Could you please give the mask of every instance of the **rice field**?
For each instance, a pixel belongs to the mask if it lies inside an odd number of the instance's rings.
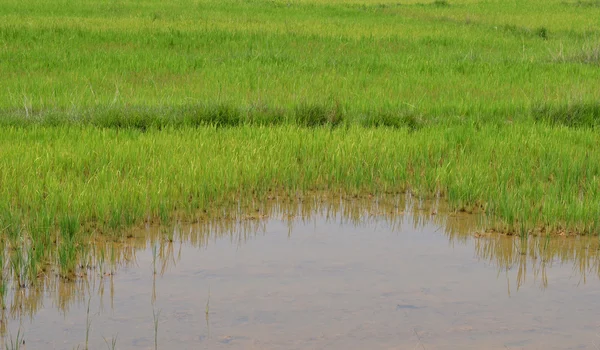
[[[593,0],[569,1],[428,1],[348,0],[244,1],[182,0],[168,1],[23,1],[5,0],[0,11],[0,114],[4,123],[15,124],[38,122],[45,124],[88,122],[103,126],[138,126],[221,122],[230,126],[242,123],[275,124],[319,115],[336,120],[355,120],[367,125],[406,125],[401,121],[407,119],[437,124],[484,123],[529,120],[569,121],[571,115],[584,124],[595,123],[599,116],[600,8]]]
[[[21,285],[29,284],[51,264],[58,264],[62,276],[70,276],[86,253],[86,241],[122,239],[128,228],[150,223],[168,224],[178,220],[191,221],[226,215],[233,206],[251,212],[253,204],[271,197],[294,198],[317,191],[350,196],[376,196],[409,192],[417,196],[443,198],[454,210],[485,214],[486,230],[512,234],[599,234],[600,194],[600,136],[596,130],[600,119],[600,8],[596,1],[357,1],[353,0],[141,1],[25,1],[4,0],[0,9],[0,191],[1,271],[10,270]]]

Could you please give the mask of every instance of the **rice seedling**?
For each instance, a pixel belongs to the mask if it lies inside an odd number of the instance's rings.
[[[210,286],[209,289],[207,301],[205,309],[205,314],[207,318],[208,318],[210,310]]]
[[[158,330],[160,314],[160,310],[156,311],[153,307],[153,314],[154,334],[154,346],[155,350],[159,349],[158,348]]]
[[[5,343],[5,349],[8,350],[18,350],[25,347],[25,345],[24,334],[21,333],[21,329],[19,328],[15,337],[13,338],[12,334],[9,334],[9,338],[7,343]]]
[[[117,334],[109,340],[103,337],[103,338],[108,349],[109,350],[114,350],[118,348],[116,346],[117,342],[118,334]]]
[[[88,298],[86,313],[86,327],[85,338],[84,349],[87,350],[89,349],[89,336],[91,328],[90,308],[91,300],[91,294]]]
[[[1,251],[0,258],[0,310],[4,310],[6,307],[6,297],[8,286],[8,281],[5,270],[5,257],[4,248],[0,246],[0,253]]]
[[[207,332],[207,336],[210,340],[210,287],[209,285],[209,289],[207,301],[205,309],[205,319]]]

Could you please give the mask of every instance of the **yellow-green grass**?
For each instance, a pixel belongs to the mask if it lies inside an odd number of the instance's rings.
[[[3,245],[15,253],[10,255],[16,271],[31,271],[34,275],[45,259],[55,259],[67,272],[76,266],[82,245],[92,235],[118,233],[122,228],[156,220],[166,223],[175,218],[187,220],[197,218],[200,213],[265,198],[273,193],[301,193],[314,190],[356,194],[410,191],[423,196],[441,195],[456,210],[484,209],[490,219],[486,228],[524,235],[534,232],[598,234],[600,210],[600,137],[594,130],[529,124],[505,125],[424,127],[420,130],[358,127],[312,128],[289,126],[220,128],[216,127],[150,129],[146,130],[64,126],[56,127],[3,127],[0,139],[0,217]]]

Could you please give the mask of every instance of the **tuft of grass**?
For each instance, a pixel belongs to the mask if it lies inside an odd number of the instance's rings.
[[[79,220],[77,216],[69,215],[67,214],[60,219],[59,226],[62,238],[66,242],[73,242],[80,229],[80,225]]]
[[[332,126],[336,126],[344,121],[344,114],[339,105],[331,107],[318,104],[310,104],[304,103],[296,107],[295,114],[295,120],[298,125],[306,127],[313,127],[329,125]]]
[[[19,241],[22,236],[23,225],[19,214],[12,208],[5,204],[0,207],[0,232],[3,232],[5,234],[9,241],[14,243]]]
[[[449,7],[450,5],[450,3],[446,0],[434,0],[432,4],[437,7]]]
[[[545,27],[540,27],[536,29],[535,32],[536,35],[544,40],[548,40],[548,29]]]
[[[576,63],[592,65],[600,66],[600,44],[593,45],[587,44],[580,49],[566,56],[564,54],[562,51],[555,55],[554,60],[555,62],[568,63]]]
[[[417,113],[411,110],[407,110],[405,111],[400,111],[396,113],[391,113],[367,114],[362,120],[361,124],[366,127],[380,127],[403,128],[407,128],[414,131],[422,127],[423,125],[423,118]]]
[[[205,124],[219,126],[237,126],[243,124],[243,118],[240,111],[234,107],[226,105],[219,105],[215,106],[211,106],[200,115],[200,118]]]
[[[587,8],[596,8],[600,7],[600,0],[577,0],[579,1],[569,2],[563,2],[563,4],[570,6],[580,7]]]
[[[535,121],[547,123],[554,125],[562,125],[570,127],[588,127],[595,128],[600,126],[600,101],[598,102],[582,102],[556,106],[551,104],[539,104],[533,107],[532,111]]]

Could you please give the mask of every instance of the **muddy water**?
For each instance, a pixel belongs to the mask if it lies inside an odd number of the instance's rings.
[[[343,201],[333,206],[306,206],[269,211],[259,207],[254,216],[214,224],[179,225],[165,233],[165,228],[147,228],[125,245],[115,246],[118,264],[91,269],[87,277],[70,282],[50,278],[44,289],[10,289],[2,321],[6,343],[22,334],[27,349],[60,349],[85,348],[87,334],[89,349],[107,349],[114,338],[119,349],[266,349],[600,349],[600,292],[598,239],[566,238],[525,241],[508,237],[480,235],[478,217],[443,213],[443,208],[430,204],[400,202],[365,206]]]

